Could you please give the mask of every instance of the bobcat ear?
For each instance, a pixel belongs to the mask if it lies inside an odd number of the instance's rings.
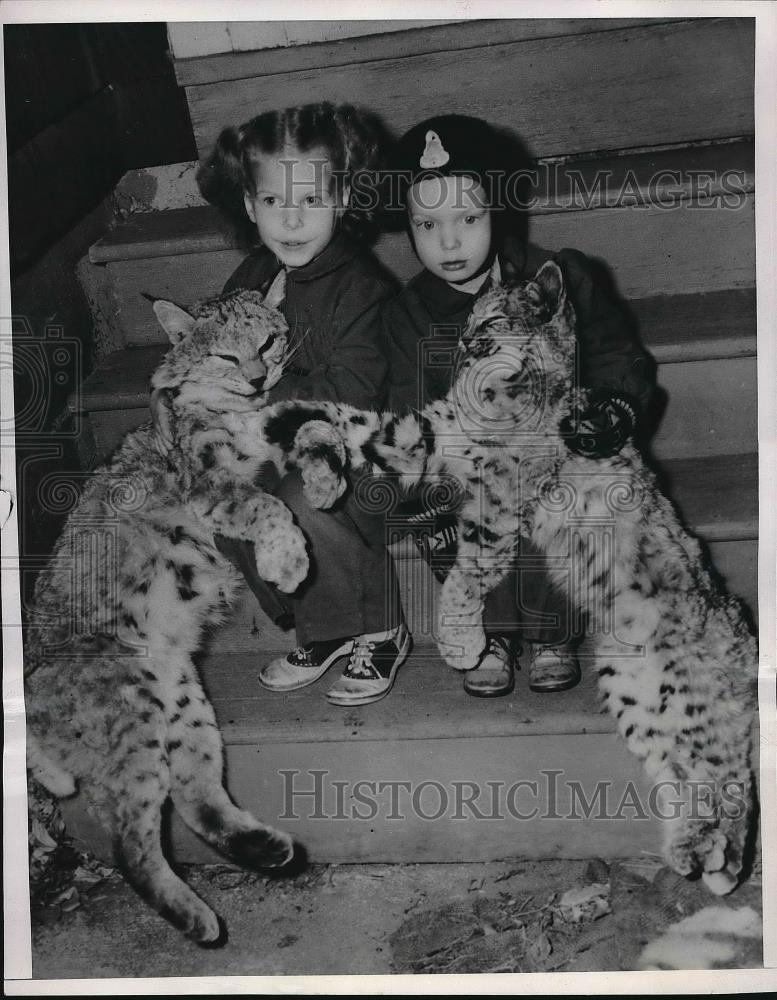
[[[165,331],[170,341],[174,345],[190,334],[195,324],[195,319],[182,308],[167,300],[158,299],[153,302],[154,312],[160,324]]]
[[[551,314],[555,314],[564,303],[565,295],[565,288],[563,275],[558,265],[553,261],[547,261],[539,270],[535,276],[534,280],[541,290]]]
[[[282,268],[273,280],[263,300],[265,305],[271,308],[278,309],[283,302],[285,297],[286,277],[286,270]]]

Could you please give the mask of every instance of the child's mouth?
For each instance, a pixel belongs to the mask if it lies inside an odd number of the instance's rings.
[[[453,261],[441,262],[442,269],[446,271],[457,271],[466,267],[467,261],[465,260],[457,260]]]
[[[291,250],[298,249],[306,245],[308,241],[280,241],[280,245],[286,248]]]

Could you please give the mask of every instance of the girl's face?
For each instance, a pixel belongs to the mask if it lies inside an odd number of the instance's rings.
[[[345,206],[336,200],[329,159],[324,149],[315,149],[302,153],[292,147],[276,155],[261,154],[256,159],[254,175],[256,194],[245,192],[244,199],[247,213],[256,226],[260,239],[287,268],[303,267],[324,250],[332,238],[338,218]],[[346,188],[345,204],[349,196]]]
[[[490,213],[482,186],[471,177],[456,177],[425,178],[410,188],[407,199],[410,230],[418,257],[429,271],[451,284],[462,284],[475,276],[489,257],[492,231]]]

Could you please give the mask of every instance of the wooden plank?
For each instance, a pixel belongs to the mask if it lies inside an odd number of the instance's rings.
[[[169,343],[121,350],[108,355],[101,364],[88,378],[83,385],[79,400],[73,400],[72,410],[76,404],[85,411],[92,412],[105,410],[116,411],[148,407],[151,376],[161,362],[169,346]]]
[[[694,456],[662,462],[659,467],[666,494],[672,499],[693,531],[709,541],[753,539],[758,538],[758,455],[754,452],[749,454],[719,454],[712,456]]]
[[[150,303],[143,295],[172,299],[183,306],[220,293],[225,281],[246,255],[238,250],[221,251],[125,262],[107,265],[116,289],[122,324],[126,332],[126,345],[145,346],[166,341],[166,336],[157,322]]]
[[[660,206],[661,210],[687,208],[691,202],[732,211],[742,207],[744,195],[754,192],[754,142],[742,141],[630,152],[617,156],[538,161],[528,171],[533,187],[528,210],[530,215],[642,205]],[[232,230],[215,208],[203,204],[187,208],[138,212],[115,226],[90,249],[90,260],[99,263],[235,248],[236,242]],[[117,190],[117,196],[125,200],[134,180],[128,173]],[[139,176],[134,181],[144,193],[157,179],[151,171],[147,177]],[[189,164],[176,165],[176,172],[190,178]]]
[[[412,27],[423,22],[385,22],[395,26],[376,35],[354,37],[269,50],[265,48],[248,51],[228,51],[226,46],[220,49],[212,46],[220,44],[214,39],[209,52],[181,58],[176,51],[175,70],[179,85],[187,87],[230,80],[321,68],[443,51],[454,51],[507,42],[564,35],[583,34],[675,20],[640,18],[592,18],[520,19],[516,18],[459,22],[426,22],[429,27]],[[171,30],[180,26],[171,25]]]
[[[628,300],[665,295],[700,293],[755,286],[755,266],[754,198],[748,195],[739,210],[678,208],[669,212],[656,207],[599,209],[586,212],[570,212],[536,217],[532,222],[531,239],[542,246],[552,248],[573,247],[593,258],[606,262],[615,280],[618,292]]]
[[[265,110],[305,103],[315,94],[318,100],[351,101],[377,112],[396,133],[440,110],[476,115],[511,130],[517,126],[534,156],[564,155],[576,152],[675,143],[704,138],[741,136],[753,132],[754,19],[726,18],[654,24],[588,34],[514,42],[454,52],[436,52],[335,67],[325,73],[312,69],[186,88],[197,147],[201,155],[209,151],[223,126],[244,122]]]
[[[159,211],[141,212],[131,216],[110,230],[90,248],[90,259],[94,264],[182,255],[237,248],[236,240],[228,224],[216,209],[208,205]]]
[[[757,629],[759,618],[758,568],[758,539],[722,541],[714,541],[708,546],[712,564],[720,576],[728,593],[737,596],[744,604],[752,617],[752,621]]]
[[[227,781],[237,803],[292,834],[306,849],[312,863],[408,863],[602,857],[632,857],[660,850],[660,823],[650,812],[650,786],[639,765],[614,734],[425,740],[363,741],[357,747],[345,740],[324,744],[299,739],[304,726],[291,743],[227,746]],[[175,819],[172,826],[173,851],[177,861],[212,862],[218,858]],[[68,830],[104,850],[105,840],[73,800],[65,805]],[[645,817],[635,815],[635,793]],[[594,807],[587,819],[583,798]],[[314,791],[318,780],[319,793],[315,799],[304,791]],[[475,800],[473,809],[462,802],[467,796]]]
[[[734,210],[741,207],[743,196],[755,190],[754,142],[747,139],[731,141],[624,151],[614,155],[541,159],[533,165],[531,175],[533,188],[528,207],[531,214],[551,214],[568,211],[587,211],[593,208],[617,208],[650,205],[669,210],[695,203]]]
[[[463,693],[461,674],[445,664],[431,646],[411,656],[401,670],[389,699],[358,709],[358,724],[354,724],[341,708],[329,704],[322,695],[346,665],[344,660],[319,682],[299,691],[281,694],[265,690],[255,677],[267,654],[257,646],[258,655],[248,652],[205,656],[200,670],[215,708],[227,743],[245,745],[298,741],[303,721],[307,740],[324,743],[347,740],[356,744],[372,740],[433,740],[463,737],[615,732],[612,718],[598,710],[594,673],[589,660],[584,671],[586,679],[573,690],[542,695],[529,691],[526,671],[519,672],[514,694],[494,700],[472,698]]]
[[[695,361],[731,359],[756,356],[756,298],[754,289],[732,289],[720,292],[682,296],[663,296],[631,301],[628,305],[637,322],[640,338],[659,365]],[[72,405],[90,411],[129,409],[147,406],[149,380],[168,348],[165,342],[144,347],[133,347],[117,351],[107,356],[83,384],[80,397]],[[682,369],[691,375],[694,369]]]
[[[629,305],[637,321],[640,337],[658,364],[752,356],[756,355],[756,293],[754,288],[742,288],[691,295],[660,296],[631,301]]]
[[[752,357],[718,361],[701,361],[663,365],[659,372],[659,385],[668,397],[666,410],[651,443],[652,452],[661,461],[674,458],[752,453],[756,451],[758,442],[757,371],[756,359]]]
[[[532,241],[548,248],[574,247],[609,266],[619,294],[628,299],[722,291],[733,288],[753,288],[755,272],[754,205],[751,195],[739,211],[643,208],[604,209],[540,216],[533,221]],[[245,255],[237,250],[214,250],[196,254],[122,261],[107,264],[116,286],[127,344],[142,345],[163,341],[164,335],[142,293],[169,298],[182,304],[217,293]],[[385,266],[404,282],[419,270],[418,262],[404,233],[384,234],[374,249]]]

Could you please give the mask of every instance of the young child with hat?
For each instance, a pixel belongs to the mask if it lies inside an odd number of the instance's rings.
[[[590,409],[577,416],[577,431],[566,440],[571,450],[593,457],[614,455],[640,429],[652,392],[654,363],[634,338],[628,315],[603,284],[591,262],[576,249],[549,251],[528,243],[523,232],[525,215],[520,201],[522,166],[518,144],[480,119],[459,115],[441,115],[422,122],[406,133],[398,144],[389,199],[400,205],[413,247],[424,269],[383,307],[383,328],[390,369],[389,407],[398,412],[423,406],[447,393],[453,376],[452,350],[478,296],[487,288],[494,270],[515,281],[530,277],[549,259],[560,265],[578,321],[580,385],[596,391]],[[558,691],[574,686],[581,676],[576,653],[580,630],[565,599],[553,590],[542,568],[542,555],[525,547],[512,573],[486,598],[484,619],[489,642],[477,668],[464,674],[464,689],[473,696],[490,697],[507,694],[513,689],[518,638],[529,645],[529,686],[536,691]],[[420,511],[411,501],[406,512],[426,523],[420,547],[434,568],[444,570],[455,556],[455,516],[450,510]]]

